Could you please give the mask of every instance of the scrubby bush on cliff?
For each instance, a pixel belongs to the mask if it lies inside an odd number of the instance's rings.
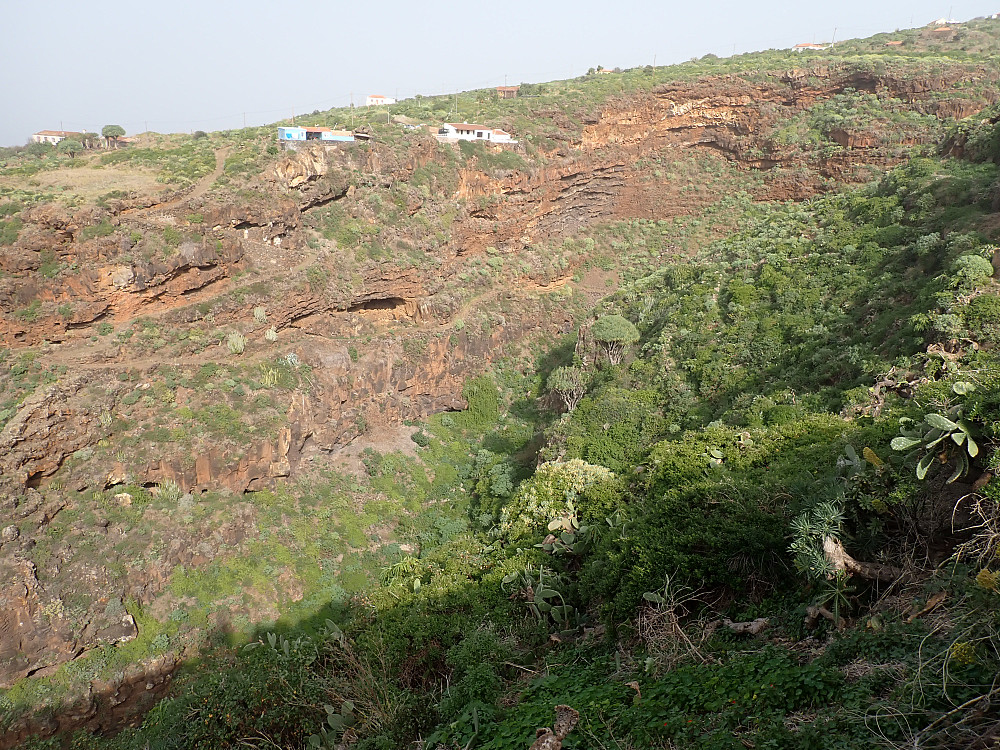
[[[21,220],[17,217],[6,221],[0,221],[0,246],[8,246],[15,243],[23,226]]]
[[[245,336],[239,332],[234,331],[229,334],[227,338],[227,347],[230,353],[236,355],[242,355],[245,349],[247,341]]]

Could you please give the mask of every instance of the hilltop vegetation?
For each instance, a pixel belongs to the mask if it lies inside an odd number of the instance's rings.
[[[3,551],[32,569],[47,633],[133,620],[137,637],[116,644],[78,641],[87,654],[61,662],[3,656],[28,675],[0,695],[0,727],[27,732],[26,716],[71,715],[76,694],[92,685],[95,711],[109,709],[150,660],[185,657],[169,697],[115,736],[80,733],[25,741],[28,748],[400,747],[526,749],[560,704],[580,713],[563,748],[949,748],[996,742],[1000,633],[996,470],[1000,470],[1000,294],[993,276],[1000,230],[1000,116],[995,101],[997,23],[979,20],[945,37],[926,28],[849,42],[811,60],[778,51],[525,86],[515,101],[484,92],[410,100],[392,109],[416,121],[481,120],[512,131],[524,148],[445,147],[369,113],[374,142],[332,152],[279,153],[266,129],[165,137],[101,155],[3,154],[0,243],[10,250],[1,288],[10,347],[1,351],[0,422],[8,439],[50,402],[80,416],[78,433],[45,423],[73,445],[48,464],[31,457]],[[50,190],[30,179],[118,169],[198,192],[195,198]],[[308,124],[350,125],[349,109],[305,116]],[[404,444],[370,437],[405,419]],[[717,108],[692,125],[679,101]],[[85,295],[112,286],[97,315]],[[107,265],[105,276],[87,276],[86,257]],[[101,579],[92,592],[75,589],[86,575]],[[341,450],[356,435],[367,449]],[[38,238],[70,235],[52,248]]]

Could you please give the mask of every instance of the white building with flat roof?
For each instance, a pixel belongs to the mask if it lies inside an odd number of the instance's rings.
[[[501,129],[490,128],[486,126],[467,123],[444,123],[438,131],[437,138],[443,141],[457,141],[462,140],[479,141],[503,144],[515,144],[518,142],[512,139],[509,133]]]
[[[397,99],[381,95],[368,95],[366,99],[366,107],[376,106],[390,105],[395,103]]]

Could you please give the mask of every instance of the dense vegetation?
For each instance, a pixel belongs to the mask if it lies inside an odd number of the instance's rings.
[[[1000,441],[1000,372],[994,347],[1000,338],[1000,300],[994,283],[990,226],[998,190],[997,128],[989,119],[963,133],[974,161],[918,157],[866,188],[787,205],[742,205],[741,231],[633,281],[602,302],[577,339],[555,344],[535,360],[468,383],[469,411],[435,416],[414,437],[422,462],[369,455],[369,479],[388,493],[418,492],[448,505],[449,513],[416,516],[410,551],[402,550],[381,572],[381,585],[235,650],[220,649],[188,673],[177,696],[158,705],[140,728],[106,740],[77,736],[78,747],[157,748],[252,746],[398,748],[423,738],[425,747],[528,748],[536,727],[552,724],[556,703],[581,712],[563,747],[765,748],[954,747],[995,734],[996,675],[1000,662],[995,481]],[[656,247],[675,230],[672,222],[630,221],[606,229],[622,249]]]

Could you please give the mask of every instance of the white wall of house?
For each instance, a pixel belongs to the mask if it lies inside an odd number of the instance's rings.
[[[49,143],[54,145],[65,139],[68,135],[61,135],[50,133],[40,132],[32,135],[31,138],[33,142],[40,143]]]
[[[439,130],[437,137],[445,141],[458,140],[480,141],[494,143],[518,143],[504,131],[491,128],[484,126],[467,123],[444,123]]]
[[[441,129],[446,132],[439,132],[440,137],[462,140],[491,140],[492,130],[483,126],[478,126],[467,123],[454,124],[448,123],[444,123]],[[454,127],[458,124],[460,127]],[[461,127],[464,125],[469,127]]]

